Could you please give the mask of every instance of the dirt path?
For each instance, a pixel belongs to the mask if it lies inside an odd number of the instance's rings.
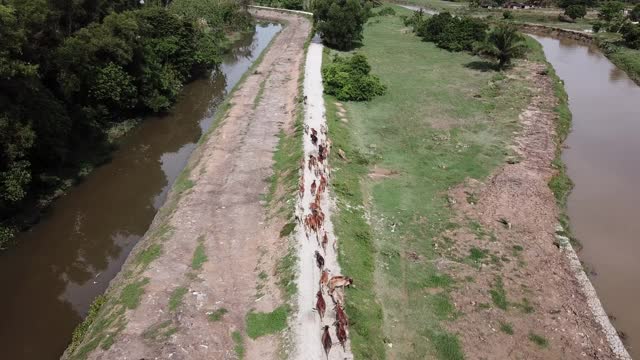
[[[274,39],[255,71],[248,76],[233,95],[228,112],[216,129],[192,156],[186,177],[178,180],[167,202],[158,214],[151,229],[132,253],[120,274],[114,279],[107,294],[108,300],[90,332],[74,354],[88,350],[90,359],[229,359],[238,357],[232,333],[244,334],[245,315],[251,310],[270,311],[283,302],[271,279],[262,291],[264,295],[255,299],[259,268],[271,276],[275,261],[286,248],[278,236],[284,220],[268,220],[262,198],[269,186],[267,179],[273,174],[272,159],[280,129],[292,127],[298,87],[299,70],[304,58],[304,44],[311,28],[310,20],[300,16],[266,10],[252,10],[257,17],[283,22],[287,25]],[[245,358],[267,359],[276,357],[278,339],[274,336],[264,336],[253,342],[244,335]],[[112,339],[102,341],[97,348],[92,342],[102,340],[102,326]],[[216,311],[223,315],[212,321],[208,316]]]
[[[320,288],[319,284],[321,273],[313,253],[317,251],[324,257],[324,268],[330,270],[329,277],[341,274],[336,252],[338,245],[333,229],[331,218],[332,212],[332,204],[329,190],[320,193],[320,208],[325,218],[322,228],[319,232],[320,240],[326,233],[328,245],[323,249],[315,232],[305,229],[304,223],[297,227],[296,238],[298,245],[298,311],[294,329],[296,344],[295,360],[321,360],[326,358],[321,342],[322,326],[329,325],[333,346],[327,359],[352,359],[348,340],[344,349],[339,345],[335,328],[335,312],[333,308],[333,301],[325,287],[322,295],[327,307],[323,322],[314,308],[316,304],[316,295]],[[310,205],[315,200],[311,190],[313,183],[320,184],[320,176],[330,177],[330,168],[326,160],[320,165],[321,173],[316,173],[316,167],[308,165],[310,156],[319,157],[318,144],[327,144],[328,136],[322,129],[326,129],[326,124],[321,71],[323,46],[315,42],[309,45],[306,62],[304,85],[304,93],[306,97],[305,121],[304,148],[305,164],[303,171],[304,193],[298,200],[297,217],[304,220],[312,213]],[[317,131],[317,144],[312,143],[311,136],[313,129]]]
[[[451,293],[457,310],[465,314],[451,324],[449,328],[459,334],[468,359],[615,359],[599,324],[595,320],[580,286],[556,236],[558,212],[555,199],[548,185],[549,181],[556,171],[551,165],[555,155],[556,145],[554,141],[556,114],[554,110],[556,103],[550,77],[545,74],[545,65],[525,62],[527,67],[525,80],[532,85],[534,95],[530,104],[520,116],[521,127],[512,147],[516,157],[483,183],[471,180],[449,192],[450,202],[457,215],[457,222],[471,226],[450,231],[445,235],[450,241],[437,245],[442,253],[469,257],[470,267],[442,261],[440,265],[464,284]]]

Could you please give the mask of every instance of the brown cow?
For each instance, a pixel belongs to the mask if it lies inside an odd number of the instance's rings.
[[[313,196],[315,195],[317,187],[316,180],[313,180],[313,181],[310,188],[311,194]]]
[[[340,322],[336,321],[334,324],[336,327],[336,335],[340,344],[342,345],[343,349],[343,351],[346,351],[345,346],[345,344],[347,340],[347,335],[345,327]]]
[[[321,291],[323,287],[327,287],[329,279],[329,272],[331,272],[327,269],[324,269],[321,274],[321,275],[319,282],[319,286]]]
[[[337,303],[334,308],[334,309],[336,313],[336,319],[340,324],[344,326],[348,326],[348,317],[347,317],[345,312],[340,303]]]
[[[321,320],[322,322],[326,309],[326,304],[322,294],[322,290],[319,290],[316,295],[317,300],[315,309],[318,311]]]
[[[326,247],[328,243],[328,237],[326,232],[325,230],[321,244],[322,247],[326,255]]]
[[[323,333],[321,337],[322,344],[326,355],[327,360],[328,359],[328,355],[330,351],[332,346],[332,342],[331,337],[329,333],[329,327],[330,326],[326,325],[322,327]]]
[[[321,271],[324,267],[324,263],[325,263],[324,259],[320,253],[316,250],[315,253],[316,264]]]
[[[349,277],[338,275],[339,276],[334,276],[330,279],[329,284],[329,294],[333,293],[336,288],[342,288],[351,286],[353,284],[353,280]]]

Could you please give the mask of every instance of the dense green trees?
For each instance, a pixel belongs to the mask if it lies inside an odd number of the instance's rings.
[[[105,140],[106,131],[116,123],[147,112],[166,110],[175,100],[183,84],[190,79],[216,66],[227,43],[225,31],[246,28],[252,20],[234,0],[175,0],[170,6],[142,5],[136,0],[4,0],[0,6],[0,248],[6,235],[13,232],[12,217],[27,204],[36,204],[40,195],[57,188],[72,174],[81,162],[92,161],[109,147]]]
[[[312,10],[314,14],[314,21],[316,28],[325,44],[331,47],[341,50],[348,50],[354,47],[362,38],[362,34],[363,26],[368,17],[370,7],[359,0],[314,0],[312,4]]]

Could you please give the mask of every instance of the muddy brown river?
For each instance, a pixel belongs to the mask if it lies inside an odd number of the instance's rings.
[[[209,78],[195,81],[185,87],[179,100],[168,114],[148,118],[122,141],[111,162],[96,169],[81,183],[55,202],[41,222],[28,231],[19,235],[17,247],[0,254],[0,276],[2,286],[0,332],[0,359],[42,360],[59,358],[70,340],[74,328],[81,322],[94,298],[105,291],[109,282],[120,269],[131,249],[146,231],[174,181],[185,165],[201,134],[211,126],[217,106],[282,27],[277,24],[257,24],[255,33],[245,34],[225,57],[220,69]]]
[[[614,326],[626,335],[625,342],[633,358],[640,358],[640,312],[637,307],[640,294],[640,222],[638,217],[640,210],[640,88],[622,71],[617,68],[596,49],[570,40],[536,36],[537,40],[542,44],[548,61],[553,65],[559,77],[564,80],[573,119],[573,129],[566,142],[567,147],[563,152],[563,159],[575,186],[568,200],[568,212],[574,234],[584,247],[579,256],[588,266],[590,277],[607,312],[612,317]]]

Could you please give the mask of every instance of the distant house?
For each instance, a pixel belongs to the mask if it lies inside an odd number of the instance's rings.
[[[535,8],[535,5],[530,3],[509,2],[508,3],[507,1],[504,5],[503,3],[503,8],[514,9],[530,9]]]

